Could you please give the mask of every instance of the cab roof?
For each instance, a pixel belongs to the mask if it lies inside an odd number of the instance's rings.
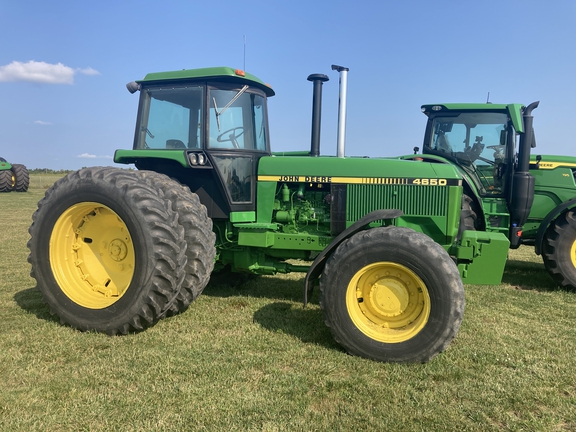
[[[439,115],[450,112],[482,111],[491,112],[506,112],[509,116],[517,132],[522,134],[524,131],[522,117],[522,115],[525,105],[521,104],[503,104],[481,103],[443,103],[439,104],[430,104],[422,105],[421,110],[427,117]]]
[[[196,80],[201,81],[212,81],[236,83],[256,87],[264,91],[268,97],[272,97],[275,93],[271,86],[265,83],[257,77],[251,74],[238,69],[234,69],[229,67],[209,67],[211,68],[185,69],[174,71],[149,73],[141,80],[135,82],[146,85],[147,84],[169,81],[179,81],[181,80],[192,81]]]

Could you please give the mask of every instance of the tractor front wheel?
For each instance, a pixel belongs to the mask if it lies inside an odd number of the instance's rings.
[[[324,312],[324,318],[334,337],[349,353],[378,361],[395,362],[426,362],[439,353],[445,350],[457,333],[462,321],[465,303],[463,286],[456,266],[445,250],[426,235],[405,228],[387,227],[370,229],[356,234],[341,243],[327,262],[320,281],[320,305]]]
[[[154,189],[142,183],[135,173],[121,169],[94,167],[74,172],[56,182],[39,203],[29,230],[31,238],[28,244],[30,250],[29,261],[32,265],[31,275],[35,278],[44,301],[61,321],[81,330],[93,330],[113,335],[142,330],[150,326],[163,317],[175,299],[183,282],[186,262],[184,230],[178,223],[178,215]]]
[[[543,242],[543,251],[542,256],[546,268],[554,280],[556,280],[561,286],[572,290],[576,290],[576,210],[572,209],[561,215],[548,227]]]

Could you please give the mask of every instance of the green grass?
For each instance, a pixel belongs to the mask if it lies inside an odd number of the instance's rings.
[[[0,431],[143,431],[154,430],[353,431],[511,430],[576,431],[576,330],[576,294],[557,289],[539,260],[528,247],[512,252],[502,286],[466,286],[467,307],[461,331],[448,350],[427,364],[411,365],[382,364],[347,355],[333,340],[323,323],[316,292],[309,307],[302,309],[303,274],[257,278],[237,288],[211,287],[183,314],[163,321],[143,333],[121,337],[79,332],[60,325],[42,302],[29,273],[26,244],[31,215],[44,191],[36,188],[27,193],[0,194]]]
[[[54,174],[48,173],[50,174],[30,174],[30,183],[29,188],[33,190],[38,189],[45,190],[49,188],[54,182],[66,174]]]

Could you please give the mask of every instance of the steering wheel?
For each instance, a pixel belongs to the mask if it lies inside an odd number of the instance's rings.
[[[220,142],[224,142],[231,141],[233,144],[235,148],[240,148],[236,138],[238,138],[244,134],[244,127],[239,126],[241,127],[235,127],[228,130],[222,133],[217,137],[217,141]],[[237,129],[242,131],[238,134],[236,134]]]
[[[502,152],[507,147],[504,145],[493,145],[486,147],[489,149],[494,150],[495,154],[495,156],[498,155],[501,157],[503,157],[504,156]]]

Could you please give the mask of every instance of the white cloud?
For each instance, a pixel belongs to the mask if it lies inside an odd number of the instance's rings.
[[[0,66],[0,81],[9,82],[29,82],[49,84],[73,84],[74,76],[77,72],[87,75],[97,75],[100,73],[92,68],[78,69],[74,70],[73,68],[66,66],[62,63],[52,64],[44,62],[30,61],[26,63],[15,61],[5,66]]]
[[[83,69],[78,68],[77,71],[82,74],[92,76],[96,75],[100,75],[100,72],[90,67],[86,68],[81,68]]]
[[[103,155],[99,156],[92,154],[86,153],[84,153],[77,156],[78,158],[95,159],[95,158],[102,159],[113,159],[113,157],[109,155]]]
[[[52,125],[52,123],[50,122],[48,122],[40,120],[36,120],[35,122],[34,120],[34,124],[45,126],[48,125]]]

